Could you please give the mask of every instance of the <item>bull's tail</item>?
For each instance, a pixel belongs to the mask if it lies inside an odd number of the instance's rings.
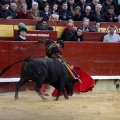
[[[26,57],[28,58],[25,58],[21,60],[17,61],[14,63],[13,63],[10,65],[6,67],[0,72],[0,76],[1,76],[9,69],[14,65],[20,62],[28,60],[30,57]]]

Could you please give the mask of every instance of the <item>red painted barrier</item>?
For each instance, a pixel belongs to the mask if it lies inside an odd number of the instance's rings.
[[[65,49],[62,50],[63,57],[69,62],[75,66],[79,66],[82,68],[91,75],[119,75],[120,73],[120,43],[89,43],[85,42],[81,43],[75,42],[65,42]],[[36,42],[2,42],[4,41],[0,42],[0,57],[1,55],[0,63],[1,63],[0,67],[0,71],[5,67],[11,63],[24,58],[28,56],[35,58],[44,58],[45,56],[45,49],[44,44],[43,44]],[[23,62],[12,67],[3,77],[19,77],[19,73]]]
[[[37,57],[45,57],[45,48],[43,44],[36,42],[0,42],[0,53],[1,57],[0,61],[1,65],[0,67],[0,71],[5,67],[11,63],[12,63],[20,59],[22,59],[28,56],[36,58]],[[23,63],[19,63],[21,64],[18,64],[14,66],[2,76],[6,77],[19,77],[20,70],[22,66]]]
[[[108,33],[104,33],[100,32],[102,33],[94,32],[83,32],[84,41],[88,41],[99,42],[103,42],[103,40],[104,36]]]

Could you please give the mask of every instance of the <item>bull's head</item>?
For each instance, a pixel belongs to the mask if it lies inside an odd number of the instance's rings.
[[[73,78],[72,76],[72,79],[67,81],[66,85],[65,86],[65,90],[66,88],[67,95],[72,96],[73,94],[73,92],[74,86],[76,82],[80,82],[80,85],[82,83],[80,79],[78,78]]]

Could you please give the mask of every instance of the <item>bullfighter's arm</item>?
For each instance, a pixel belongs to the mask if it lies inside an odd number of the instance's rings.
[[[57,57],[63,61],[64,62],[68,64],[68,62],[64,59],[60,53],[56,53]]]

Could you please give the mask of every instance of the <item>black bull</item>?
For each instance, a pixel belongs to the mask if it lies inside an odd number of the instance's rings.
[[[78,81],[78,79],[74,79],[70,74],[65,66],[60,60],[53,58],[40,59],[36,58],[25,58],[27,59],[20,60],[14,63],[2,70],[2,73],[1,71],[0,76],[4,73],[12,66],[22,61],[25,61],[24,65],[22,67],[20,75],[20,80],[17,84],[16,86],[15,99],[18,99],[18,92],[21,86],[22,86],[30,80],[35,81],[36,83],[35,87],[35,91],[39,94],[42,99],[45,99],[42,94],[41,95],[40,89],[43,83],[44,84],[49,84],[56,88],[58,91],[58,93],[55,99],[56,100],[58,100],[61,93],[63,93],[66,100],[67,98],[68,100],[68,95],[72,95],[73,93],[74,84]]]

